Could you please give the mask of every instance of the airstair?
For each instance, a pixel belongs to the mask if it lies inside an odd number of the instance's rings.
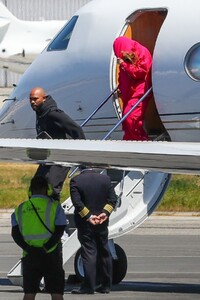
[[[102,170],[102,172],[107,172],[115,188],[115,191],[118,197],[118,201],[117,206],[111,215],[109,225],[109,239],[111,242],[111,252],[114,259],[116,255],[113,240],[120,236],[125,234],[141,225],[154,210],[162,198],[162,197],[165,192],[170,180],[170,174],[144,171],[143,169],[138,169],[133,171],[109,170]],[[70,198],[69,198],[61,204],[69,221],[68,230],[68,235],[63,242],[63,264],[66,264],[69,259],[77,252],[80,246],[77,236],[77,231],[74,224],[73,218],[74,208]],[[21,261],[19,261],[9,272],[7,275],[12,284],[22,286]],[[134,109],[140,102],[145,100],[145,99],[151,91],[151,88],[139,101],[115,126],[104,138],[103,140],[107,139],[110,135],[123,121]],[[84,126],[101,107],[113,96],[117,89],[115,89],[95,110],[84,122],[81,126]],[[71,177],[77,170],[76,167],[69,176]],[[120,268],[118,268],[118,272],[120,272]]]

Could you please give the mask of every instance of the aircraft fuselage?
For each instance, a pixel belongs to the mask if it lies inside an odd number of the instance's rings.
[[[198,14],[199,2],[194,0],[193,5],[188,1],[183,6],[181,0],[173,1],[155,1],[108,0],[98,1],[94,0],[80,9],[72,19],[39,56],[27,70],[10,96],[16,100],[6,101],[0,112],[0,122],[5,124],[0,127],[0,137],[35,137],[35,116],[30,107],[28,98],[30,90],[36,86],[41,86],[56,99],[59,107],[65,111],[76,121],[81,124],[85,119],[110,92],[117,84],[116,59],[113,54],[112,44],[115,38],[120,35],[126,35],[141,42],[148,47],[153,56],[152,75],[153,92],[152,107],[146,117],[146,121],[149,133],[158,131],[158,135],[166,130],[171,140],[176,141],[200,142],[200,111],[199,107],[200,83],[198,54],[200,50],[198,29],[200,21]],[[84,128],[87,139],[102,139],[118,120],[118,113],[116,113],[116,99],[111,98]],[[114,139],[122,139],[122,134],[120,127],[109,138]],[[66,47],[61,44],[68,40]],[[155,122],[155,113],[157,121]]]

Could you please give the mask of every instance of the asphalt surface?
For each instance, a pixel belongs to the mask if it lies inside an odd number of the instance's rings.
[[[96,299],[134,299],[155,300],[160,299],[164,300],[169,299],[177,299],[181,300],[190,299],[200,299],[200,218],[196,215],[184,214],[172,216],[158,216],[153,214],[142,226],[131,232],[115,240],[115,242],[123,248],[126,253],[128,262],[128,268],[127,273],[123,281],[119,285],[114,285],[110,294],[78,295],[71,295],[71,289],[80,286],[76,283],[71,284],[67,283],[67,279],[73,277],[74,272],[73,263],[73,258],[65,265],[66,279],[66,283],[64,299],[82,299],[84,300],[93,298]],[[15,264],[20,259],[21,251],[15,244],[10,235],[10,215],[12,210],[0,211],[0,299],[12,300],[22,299],[23,295],[22,287],[12,285],[7,278],[7,273]],[[42,293],[37,295],[36,299],[50,299],[49,295]]]

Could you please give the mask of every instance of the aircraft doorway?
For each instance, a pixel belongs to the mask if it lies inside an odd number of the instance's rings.
[[[167,15],[167,9],[158,9],[156,10],[141,10],[137,11],[132,14],[127,18],[126,23],[120,35],[122,35],[137,41],[143,45],[148,48],[153,58],[153,53],[158,34],[163,23]],[[165,138],[163,139],[168,139],[168,135],[164,127],[158,114],[155,102],[154,96],[153,94],[146,110],[144,124],[145,122],[145,128],[149,136],[152,140],[161,136]],[[116,58],[114,58],[113,61],[112,79],[113,87],[117,87],[118,83],[119,67],[116,62]],[[122,102],[120,98],[119,94],[116,94],[115,107],[117,114],[121,119],[122,113]]]

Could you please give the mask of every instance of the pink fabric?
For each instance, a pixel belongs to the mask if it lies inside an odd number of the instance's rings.
[[[123,102],[123,115],[143,96],[146,91],[150,88],[151,84],[150,72],[152,63],[152,58],[150,53],[148,49],[139,43],[124,36],[116,38],[113,45],[114,52],[117,58],[123,59],[123,51],[130,53],[134,53],[137,55],[138,59],[134,64],[125,62],[125,61],[120,64],[120,69],[118,81],[119,81],[119,90],[121,94],[121,98]],[[125,132],[123,139],[130,140],[146,140],[149,138],[143,128],[143,123],[144,115],[146,108],[148,104],[148,100],[146,99],[131,113],[123,123],[123,129]]]

